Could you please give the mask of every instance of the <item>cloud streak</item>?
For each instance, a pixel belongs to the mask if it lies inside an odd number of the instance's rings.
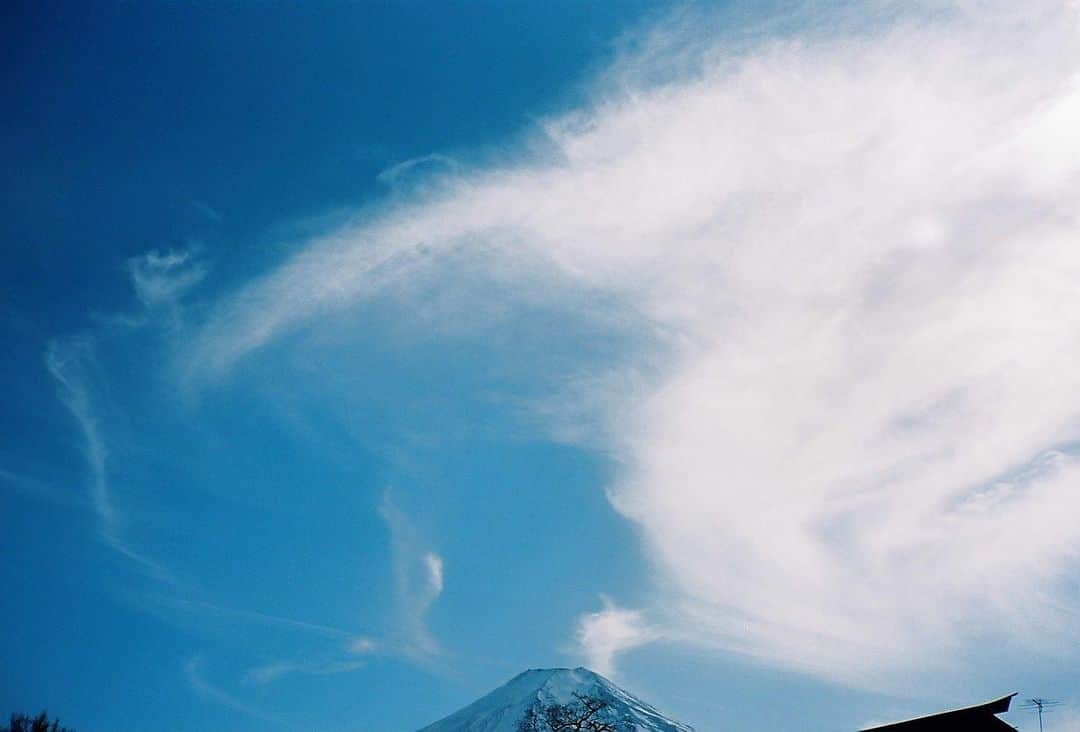
[[[392,186],[398,185],[402,180],[414,175],[421,171],[429,171],[429,169],[447,169],[451,171],[455,170],[458,166],[457,162],[449,156],[435,153],[398,162],[377,174],[377,180],[385,185]]]
[[[402,640],[402,651],[405,655],[423,658],[433,656],[440,652],[440,646],[428,629],[426,616],[432,604],[442,594],[444,583],[444,570],[442,557],[429,549],[412,522],[392,501],[388,492],[380,505],[379,512],[388,529],[390,536],[398,618]],[[360,645],[359,650],[364,651],[367,647]]]
[[[84,441],[84,452],[91,473],[90,497],[104,534],[110,534],[116,519],[106,480],[106,448],[98,422],[91,407],[91,401],[84,374],[84,363],[91,353],[91,342],[87,339],[78,339],[66,343],[52,342],[46,352],[45,363],[50,373],[59,385],[59,398],[73,416],[81,431]]]
[[[87,370],[93,361],[93,340],[87,337],[51,342],[45,354],[46,367],[58,384],[60,400],[71,414],[79,428],[83,441],[83,451],[88,467],[88,498],[96,517],[98,535],[112,549],[134,562],[151,575],[166,580],[169,574],[161,564],[134,549],[125,539],[121,530],[121,518],[114,505],[110,491],[107,468],[108,450],[89,386]]]
[[[310,676],[326,676],[353,672],[365,667],[367,660],[353,657],[313,661],[279,661],[252,668],[245,676],[245,680],[261,686],[269,684],[291,675],[298,674]],[[362,656],[374,651],[374,644],[365,644],[366,639],[359,639],[350,645],[348,651],[356,656]]]
[[[224,606],[203,601],[174,597],[152,597],[147,599],[150,607],[162,609],[175,609],[187,613],[203,615],[211,618],[234,619],[287,630],[292,630],[336,640],[349,641],[350,645],[358,644],[362,647],[365,642],[370,642],[366,637],[338,627],[255,611]]]
[[[208,271],[206,265],[195,258],[195,253],[192,249],[164,251],[154,250],[128,260],[127,267],[136,296],[146,309],[153,309],[164,304],[172,304],[185,293],[200,283],[205,277]]]
[[[241,713],[276,725],[287,726],[283,720],[267,714],[260,710],[242,701],[210,682],[205,675],[205,660],[203,656],[197,655],[190,658],[184,665],[185,676],[191,689],[202,698],[209,700]]]
[[[295,258],[221,302],[191,344],[190,375],[213,379],[265,344],[315,318],[402,288],[452,257],[468,256],[496,271],[515,270],[524,294],[553,285],[608,293],[664,343],[660,374],[630,394],[609,389],[640,363],[601,364],[582,392],[552,395],[553,403],[586,403],[624,469],[609,491],[613,505],[639,527],[665,593],[655,604],[670,637],[833,678],[862,682],[936,659],[960,658],[969,640],[1005,631],[1019,644],[1046,651],[1014,621],[1061,638],[1075,635],[1074,598],[1061,588],[1080,554],[1080,463],[1075,446],[1080,440],[1080,289],[1080,220],[1080,25],[1074,4],[1048,2],[946,6],[930,16],[897,17],[851,32],[725,44],[697,25],[686,45],[702,50],[662,85],[636,78],[640,69],[664,65],[653,45],[612,71],[590,105],[544,122],[528,160],[448,178],[422,196],[367,213],[359,222],[311,242]],[[426,638],[420,618],[441,589],[441,572],[411,549],[399,514],[386,503],[382,514],[402,547],[399,586],[417,639]]]
[[[83,440],[83,451],[88,467],[88,498],[95,514],[99,536],[112,548],[158,579],[171,579],[165,566],[136,550],[123,536],[121,513],[115,505],[109,481],[108,458],[108,442],[94,388],[97,367],[96,352],[101,342],[116,332],[128,333],[140,329],[153,322],[156,316],[165,315],[172,326],[179,325],[178,300],[205,277],[208,269],[196,259],[194,250],[172,250],[164,253],[154,250],[126,262],[134,293],[141,306],[135,314],[120,314],[103,320],[99,328],[72,337],[54,339],[49,343],[44,356],[45,367],[58,385],[58,398],[75,420]]]

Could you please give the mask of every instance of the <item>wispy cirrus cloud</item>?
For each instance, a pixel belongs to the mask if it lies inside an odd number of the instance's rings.
[[[402,161],[390,166],[382,171],[377,175],[377,180],[385,185],[394,186],[400,183],[403,179],[423,173],[429,173],[433,170],[445,170],[451,172],[457,170],[459,166],[456,160],[446,155],[435,153],[430,154]]]
[[[136,296],[145,308],[154,308],[163,304],[171,304],[188,291],[200,283],[208,273],[208,266],[197,258],[197,250],[189,249],[163,251],[152,250],[142,255],[128,260],[127,267]]]
[[[70,507],[85,507],[86,501],[81,492],[63,490],[58,486],[42,481],[37,478],[0,468],[0,481],[16,492],[25,496],[49,502],[58,505]]]
[[[59,398],[76,420],[84,439],[84,452],[91,473],[90,498],[105,533],[111,532],[115,519],[115,513],[109,493],[106,478],[106,449],[102,432],[93,410],[84,372],[86,361],[92,357],[92,342],[84,338],[62,343],[54,342],[49,345],[45,355],[46,366],[60,387]]]
[[[337,658],[326,660],[278,661],[254,667],[245,674],[245,681],[259,685],[266,685],[295,674],[311,676],[326,676],[353,672],[364,668],[368,662],[365,658]],[[354,643],[349,645],[349,651],[360,657],[371,650],[360,651],[356,650],[359,644]]]
[[[139,308],[134,312],[103,319],[97,327],[75,335],[53,339],[47,346],[44,356],[45,367],[56,382],[58,398],[72,416],[81,434],[88,473],[88,497],[96,517],[98,535],[113,549],[135,562],[158,579],[166,579],[170,576],[165,566],[136,549],[124,534],[124,512],[116,506],[109,476],[109,442],[97,389],[107,378],[98,364],[97,352],[102,342],[119,332],[130,333],[153,325],[158,318],[165,317],[172,326],[178,322],[178,300],[205,277],[208,268],[197,258],[195,250],[172,250],[164,253],[154,250],[126,262],[134,294],[139,302]]]
[[[461,174],[316,240],[285,264],[222,301],[191,343],[190,375],[211,379],[282,334],[318,317],[387,294],[457,256],[512,276],[522,296],[548,287],[607,293],[663,343],[659,369],[640,381],[636,361],[581,365],[588,376],[550,399],[546,414],[589,412],[624,469],[609,491],[613,506],[638,526],[664,591],[651,611],[669,635],[697,645],[834,678],[868,684],[933,657],[948,665],[978,638],[1008,630],[1013,642],[1040,653],[1070,644],[1044,643],[1017,624],[1060,638],[1075,638],[1074,599],[1066,586],[1080,556],[1080,458],[1079,360],[1080,252],[1075,243],[1080,224],[1080,30],[1075,4],[1047,2],[935,5],[930,13],[896,11],[854,28],[826,32],[827,20],[812,19],[813,33],[727,40],[708,21],[675,25],[617,65],[589,105],[541,124],[535,151],[523,161]],[[412,549],[400,582],[416,619],[439,594],[439,574]],[[639,77],[648,68],[668,68],[663,83]],[[695,50],[665,66],[666,54],[677,45]]]
[[[88,497],[95,514],[98,535],[110,547],[159,579],[166,579],[169,575],[164,566],[135,549],[125,537],[122,528],[122,515],[115,506],[111,495],[107,465],[108,449],[89,381],[89,371],[94,366],[94,341],[90,336],[51,342],[45,354],[46,366],[58,385],[58,396],[77,424],[83,441],[83,452],[88,468]]]
[[[224,217],[222,213],[208,203],[201,200],[191,200],[191,206],[195,211],[208,220],[214,223],[219,223],[223,221]]]
[[[187,598],[166,596],[147,596],[142,599],[147,607],[157,611],[176,610],[188,615],[201,615],[213,619],[232,620],[286,630],[290,630],[330,639],[336,641],[350,649],[357,643],[361,647],[370,640],[365,636],[346,629],[315,622],[241,608],[231,607],[204,601]]]
[[[289,726],[284,720],[269,714],[254,706],[239,699],[211,682],[205,674],[205,657],[201,655],[195,655],[188,659],[184,665],[184,671],[186,679],[192,691],[204,698],[233,710],[275,725],[284,726]]]
[[[388,529],[390,536],[400,640],[400,651],[406,655],[422,658],[433,656],[440,651],[439,643],[431,634],[427,624],[427,613],[434,601],[441,595],[444,585],[444,570],[442,557],[430,549],[410,518],[395,505],[387,491],[378,510]]]
[[[191,621],[204,617],[218,633],[225,632],[231,637],[255,638],[258,655],[264,655],[270,649],[293,648],[292,655],[266,660],[251,666],[240,677],[240,682],[264,686],[296,675],[313,676],[326,676],[357,671],[367,666],[371,659],[386,650],[382,641],[371,636],[355,631],[301,619],[180,597],[142,595],[135,599],[139,606],[164,618],[204,632],[205,628]],[[195,668],[201,668],[203,658],[199,655]]]

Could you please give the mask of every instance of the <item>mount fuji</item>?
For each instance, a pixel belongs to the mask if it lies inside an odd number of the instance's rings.
[[[640,732],[693,732],[692,727],[667,718],[653,707],[620,688],[607,679],[585,668],[531,669],[520,674],[499,688],[453,714],[424,728],[418,732],[517,732],[523,720],[530,716],[539,717],[554,707],[580,705],[584,699],[603,706],[596,719],[617,720],[616,729]]]

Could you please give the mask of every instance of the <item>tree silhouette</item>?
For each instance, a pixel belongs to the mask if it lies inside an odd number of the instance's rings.
[[[629,719],[616,719],[614,711],[610,704],[600,699],[583,695],[575,692],[573,701],[567,704],[557,704],[544,707],[531,706],[519,724],[517,732],[632,732],[636,728]]]
[[[9,726],[0,727],[0,732],[75,732],[69,728],[61,726],[58,718],[50,721],[47,712],[43,711],[36,717],[31,717],[25,714],[11,714]]]

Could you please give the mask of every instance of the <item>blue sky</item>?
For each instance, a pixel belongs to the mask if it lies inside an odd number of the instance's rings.
[[[52,711],[81,731],[207,729],[413,730],[446,715],[527,667],[589,665],[697,729],[841,730],[1017,691],[1076,702],[1079,443],[1076,214],[1080,207],[1080,47],[1075,6],[1042,0],[1019,12],[1005,3],[700,5],[643,3],[17,4],[4,8],[2,221],[0,471],[5,585],[1,708]]]

